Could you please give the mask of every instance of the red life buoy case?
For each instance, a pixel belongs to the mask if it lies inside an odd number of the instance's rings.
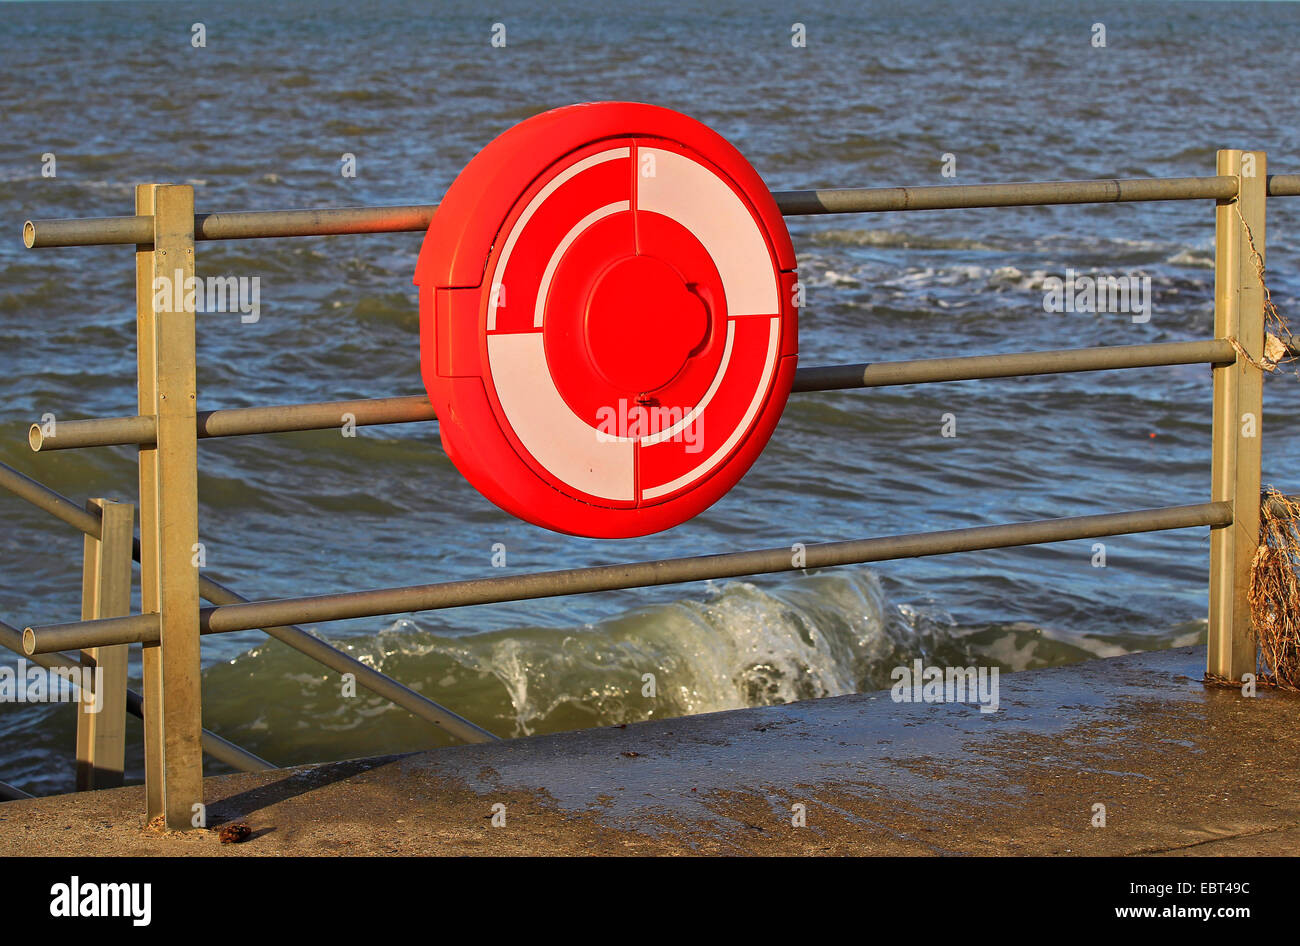
[[[798,359],[794,251],[780,211],[758,174],[735,148],[701,123],[668,109],[636,103],[594,103],[555,109],[520,123],[486,146],[456,179],[434,215],[417,262],[423,377],[450,460],[489,500],[518,517],[557,531],[592,537],[629,537],[660,531],[686,521],[721,498],[750,468],[782,415]]]

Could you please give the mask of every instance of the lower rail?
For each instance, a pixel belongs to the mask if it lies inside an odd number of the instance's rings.
[[[680,583],[690,581],[737,577],[973,551],[1202,526],[1223,527],[1234,521],[1231,502],[1208,503],[808,545],[794,555],[788,547],[573,569],[356,592],[249,602],[201,610],[200,629],[203,634],[234,632],[282,622],[318,622]],[[25,628],[23,638],[24,651],[31,654],[125,643],[154,643],[160,638],[157,613]]]

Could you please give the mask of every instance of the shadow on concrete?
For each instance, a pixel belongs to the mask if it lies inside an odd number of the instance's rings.
[[[273,782],[222,799],[209,805],[207,810],[209,826],[218,826],[244,817],[256,811],[383,766],[404,757],[404,754],[382,757],[358,759],[286,771],[285,776]]]

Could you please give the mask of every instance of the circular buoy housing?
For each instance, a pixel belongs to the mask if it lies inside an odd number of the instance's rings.
[[[744,475],[763,448],[783,411],[797,363],[796,260],[783,217],[758,174],[729,142],[693,119],[664,108],[634,103],[592,103],[549,111],[515,126],[485,147],[456,179],[434,215],[417,263],[423,377],[449,458],[481,493],[511,514],[559,532],[607,538],[646,535],[679,524],[716,502]]]

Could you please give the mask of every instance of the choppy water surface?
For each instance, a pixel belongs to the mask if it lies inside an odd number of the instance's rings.
[[[74,497],[135,495],[133,454],[124,448],[32,456],[24,428],[49,410],[62,419],[134,412],[133,273],[128,247],[24,251],[18,236],[24,218],[129,214],[137,181],[192,182],[200,211],[433,202],[485,142],[529,114],[580,100],[652,101],[697,116],[736,143],[774,189],[940,183],[941,155],[956,155],[958,182],[1212,174],[1216,147],[1263,147],[1276,171],[1300,171],[1293,97],[1300,12],[1293,4],[823,4],[820,13],[776,3],[636,4],[627,13],[558,2],[537,13],[517,4],[241,3],[0,4],[0,359],[0,458]],[[1186,367],[794,396],[770,446],[737,490],[692,522],[657,537],[603,542],[558,536],[511,519],[479,496],[444,458],[434,424],[207,442],[201,446],[201,525],[210,575],[256,598],[495,575],[491,547],[504,542],[508,573],[1204,501],[1209,491],[1210,369]],[[320,625],[315,632],[506,737],[887,686],[889,668],[913,657],[1016,669],[1193,642],[1205,634],[1207,529],[1108,539],[1106,568],[1093,568],[1091,541],[838,570]],[[803,365],[1206,338],[1212,327],[1213,207],[1201,202],[797,218],[790,221],[809,302],[800,319]],[[198,274],[260,276],[261,321],[207,313],[199,328],[201,408],[421,393],[413,270],[420,234],[202,244]],[[340,700],[336,678],[258,632],[205,638],[205,724],[280,764],[434,746],[441,738],[378,699]],[[0,495],[0,618],[18,626],[78,616],[80,538],[9,495]],[[71,788],[71,709],[0,705],[1,778],[40,793]],[[1143,325],[1124,315],[1044,314],[1043,281],[1066,270],[1152,277],[1154,315]],[[1300,399],[1300,381],[1272,378],[1267,389],[1265,478],[1294,488],[1300,448],[1285,435]],[[1294,238],[1300,201],[1270,207],[1269,257],[1272,297],[1294,316],[1300,269]],[[642,697],[642,673],[656,673],[659,699]],[[807,25],[808,48],[791,48],[793,22]],[[1106,24],[1108,47],[1090,47],[1092,23]],[[357,155],[356,179],[339,175],[342,153]],[[488,43],[496,21],[507,24],[507,48]],[[194,22],[206,24],[207,48],[190,47]],[[43,153],[57,155],[57,178],[41,177]],[[957,416],[957,438],[940,437],[943,414]]]

